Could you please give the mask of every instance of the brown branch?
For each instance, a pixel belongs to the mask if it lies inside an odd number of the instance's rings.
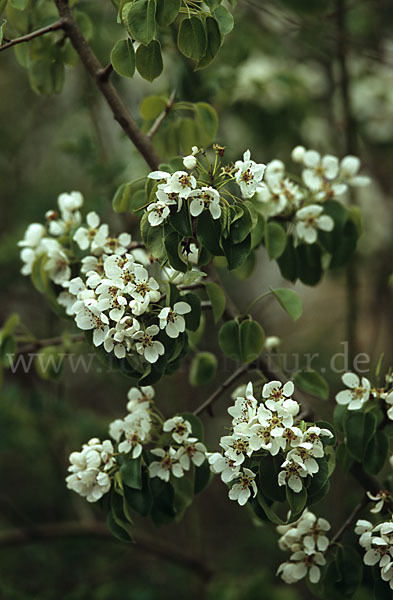
[[[56,346],[61,345],[70,341],[73,343],[77,343],[81,342],[86,341],[84,334],[72,334],[68,339],[61,336],[46,339],[36,340],[17,349],[17,354],[25,354],[39,349],[44,347],[51,346]]]
[[[201,404],[198,408],[193,411],[194,416],[200,414],[210,407],[236,380],[249,370],[250,366],[250,362],[240,367],[228,378],[220,385],[214,393],[210,395],[206,401]]]
[[[126,134],[144,158],[148,165],[153,169],[157,169],[160,162],[160,159],[153,146],[151,141],[140,129],[137,124],[131,116],[116,89],[105,74],[109,68],[105,69],[95,55],[82,33],[73,16],[67,0],[55,0],[55,2],[59,15],[63,23],[64,30],[86,69],[95,81],[100,91],[106,100],[114,116]]]
[[[47,26],[18,38],[16,38],[0,45],[0,52],[15,45],[26,42],[46,34],[50,32],[56,31],[63,28],[64,24],[63,19],[61,19]]]
[[[368,499],[365,494],[364,497],[360,503],[354,508],[349,516],[342,525],[337,531],[331,540],[329,545],[331,546],[339,541],[342,536],[350,526],[353,526],[353,521],[368,503]]]
[[[176,90],[174,90],[171,95],[163,111],[157,118],[151,127],[146,136],[151,139],[157,132],[173,106],[175,100],[176,94]]]
[[[90,537],[108,541],[114,543],[118,543],[104,523],[92,521],[88,522],[71,521],[67,522],[51,523],[42,524],[22,529],[13,529],[0,533],[0,547],[14,546],[42,541],[48,541],[71,537]],[[158,539],[154,539],[144,536],[137,536],[135,549],[144,552],[157,556],[165,560],[177,563],[193,571],[199,576],[204,579],[210,579],[213,573],[210,567],[204,563],[198,558],[188,554],[182,550],[175,547],[164,544]]]

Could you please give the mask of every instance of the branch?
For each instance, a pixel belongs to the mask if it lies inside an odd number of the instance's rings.
[[[61,19],[47,26],[35,31],[20,37],[7,42],[0,45],[0,52],[15,45],[26,42],[50,32],[56,31],[63,28],[64,24],[63,19]]]
[[[17,354],[25,354],[47,346],[54,346],[61,345],[69,341],[76,343],[86,341],[84,334],[72,334],[68,339],[61,336],[46,339],[36,340],[17,349]]]
[[[151,127],[146,136],[151,139],[155,135],[159,129],[161,125],[170,111],[174,103],[176,94],[176,90],[174,90],[171,95],[167,103],[166,104],[165,108],[162,112],[157,118]]]
[[[250,362],[238,368],[229,378],[224,381],[212,395],[193,412],[194,415],[198,415],[206,410],[241,376],[248,371],[250,367]]]
[[[69,521],[65,522],[41,524],[30,528],[8,530],[0,534],[0,547],[4,546],[15,546],[40,541],[49,541],[67,537],[93,537],[116,543],[117,541],[104,523],[92,521],[88,522]],[[136,550],[155,555],[165,560],[177,563],[193,571],[199,576],[204,579],[210,579],[213,573],[210,567],[197,558],[184,552],[184,551],[172,546],[168,546],[155,539],[151,539],[145,536],[141,537],[138,536],[135,546]]]
[[[118,122],[126,134],[144,158],[151,169],[157,169],[160,162],[160,159],[153,146],[151,141],[140,129],[129,113],[126,107],[113,84],[109,80],[109,66],[105,69],[95,55],[82,33],[73,16],[67,0],[54,0],[59,14],[62,21],[64,30],[86,69],[93,78],[112,111],[114,117]]]
[[[339,541],[342,536],[350,526],[352,526],[354,520],[361,511],[368,503],[368,499],[365,494],[364,497],[360,503],[354,508],[349,516],[335,534],[331,540],[329,545],[331,546]]]

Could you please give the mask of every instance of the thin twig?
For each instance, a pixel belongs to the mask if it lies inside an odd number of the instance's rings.
[[[64,24],[63,18],[47,26],[35,31],[15,39],[9,41],[1,45],[0,46],[0,51],[6,50],[6,49],[21,43],[27,42],[43,35],[50,32],[56,31],[63,28]]]
[[[61,345],[68,342],[77,343],[81,342],[86,341],[84,334],[74,334],[66,338],[59,336],[58,337],[36,340],[28,344],[17,349],[17,354],[25,354],[39,349],[44,347],[51,346],[56,346]]]
[[[170,111],[174,103],[176,95],[176,89],[171,94],[171,95],[163,111],[157,118],[151,127],[146,136],[151,139],[157,132]]]
[[[107,77],[103,77],[103,73],[106,71],[98,60],[81,31],[73,16],[67,0],[55,0],[56,7],[63,22],[63,26],[64,30],[86,69],[93,78],[112,111],[114,117],[127,135],[152,169],[157,169],[161,161],[152,144],[151,140],[140,129],[137,124],[131,116],[116,89]]]
[[[365,494],[364,497],[360,503],[354,508],[349,516],[338,530],[333,537],[330,542],[330,546],[338,542],[342,536],[346,531],[349,527],[353,525],[353,521],[366,505],[369,500]]]
[[[207,400],[200,405],[193,413],[195,415],[199,415],[211,406],[231,385],[245,373],[249,370],[250,364],[248,363],[238,368],[235,372],[220,385],[214,393],[209,396]]]
[[[69,537],[90,537],[97,538],[111,542],[118,543],[104,523],[94,521],[88,522],[71,521],[65,522],[40,524],[29,528],[8,530],[0,533],[0,546],[6,547],[13,546],[41,541],[49,541]],[[203,579],[210,579],[213,573],[210,567],[204,563],[198,558],[188,554],[183,550],[164,544],[159,540],[137,535],[135,547],[136,551],[140,551],[155,555],[165,560],[177,563],[193,571]]]

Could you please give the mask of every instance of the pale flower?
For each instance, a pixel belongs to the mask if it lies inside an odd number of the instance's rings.
[[[333,230],[334,226],[334,221],[329,215],[323,215],[323,207],[318,205],[313,204],[299,209],[296,213],[296,232],[300,240],[304,241],[308,244],[314,244],[317,240],[317,234],[318,230],[326,231],[328,232]]]
[[[158,315],[161,329],[165,329],[166,334],[171,338],[176,338],[185,331],[186,324],[183,315],[191,312],[191,307],[188,303],[180,301],[174,304],[173,308],[169,307],[164,307]]]
[[[365,403],[369,399],[371,386],[369,380],[364,377],[360,380],[356,374],[347,371],[342,377],[342,382],[350,389],[341,391],[336,396],[336,402],[341,405],[347,405],[349,410],[359,410]]]
[[[258,491],[255,480],[256,474],[251,470],[247,468],[243,468],[242,473],[239,474],[236,479],[236,483],[234,483],[229,491],[228,495],[230,499],[238,502],[240,506],[245,505],[251,495],[256,496]]]

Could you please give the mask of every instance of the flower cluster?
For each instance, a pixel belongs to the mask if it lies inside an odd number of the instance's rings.
[[[382,580],[389,583],[390,588],[393,590],[393,521],[382,522],[374,526],[371,522],[362,519],[357,521],[354,532],[359,536],[359,544],[364,548],[365,552],[363,559],[365,564],[369,566],[379,565]]]
[[[180,416],[176,416],[165,421],[162,428],[163,433],[169,434],[169,439],[163,447],[152,449],[150,453],[159,459],[149,463],[149,475],[151,478],[158,477],[164,481],[168,482],[171,474],[177,478],[183,477],[184,473],[189,470],[192,464],[198,467],[205,461],[207,450],[204,444],[198,440],[198,438],[192,436],[192,428],[189,421]]]
[[[330,525],[328,521],[322,518],[318,518],[315,514],[306,509],[297,521],[288,525],[277,526],[277,530],[281,535],[278,543],[281,550],[288,551],[292,553],[288,561],[281,564],[277,571],[284,581],[289,584],[295,583],[308,575],[309,578],[312,583],[317,583],[320,578],[320,567],[326,564],[326,560],[324,554],[328,548],[329,542],[326,532],[330,530]]]
[[[134,250],[130,249],[131,237],[128,233],[122,233],[117,237],[110,237],[108,225],[101,222],[96,212],[89,212],[83,225],[80,210],[84,198],[77,192],[60,195],[58,199],[59,212],[49,211],[46,216],[48,222],[47,227],[37,223],[30,224],[20,244],[23,248],[20,256],[24,262],[22,273],[26,275],[30,274],[37,259],[45,258],[42,267],[54,283],[64,288],[57,298],[58,303],[63,306],[67,315],[73,316],[79,329],[93,332],[93,345],[102,346],[109,353],[113,352],[118,359],[124,358],[128,352],[133,352],[149,363],[155,363],[165,351],[164,345],[156,338],[162,329],[169,338],[176,338],[185,331],[185,315],[191,311],[190,305],[183,301],[177,301],[173,307],[159,305],[162,295],[159,280],[149,275],[150,262],[146,253],[139,248]],[[73,251],[73,243],[85,254],[78,262]],[[78,271],[77,277],[71,275],[76,267]],[[79,263],[73,270],[73,263]]]
[[[150,478],[157,477],[168,483],[171,475],[180,479],[194,465],[199,468],[206,459],[207,451],[205,446],[197,437],[193,436],[191,422],[180,416],[175,416],[164,421],[154,404],[154,390],[152,386],[132,387],[128,393],[127,414],[121,419],[114,420],[109,426],[109,435],[115,441],[105,440],[101,443],[99,439],[94,438],[84,445],[81,452],[73,452],[70,456],[70,474],[66,479],[67,487],[84,497],[90,502],[96,502],[110,490],[114,478],[124,460],[140,460],[147,467]],[[150,445],[150,453],[141,454]]]
[[[342,380],[348,389],[340,391],[336,396],[336,402],[340,405],[347,406],[348,410],[361,410],[368,401],[383,401],[388,419],[393,420],[393,389],[390,375],[386,376],[385,387],[373,388],[369,380],[364,377],[360,378],[355,374],[351,372],[347,372],[342,376]]]
[[[81,451],[71,453],[69,470],[71,473],[66,479],[67,487],[84,497],[89,502],[96,502],[111,489],[111,473],[116,465],[113,446],[110,440],[105,440],[102,442],[97,438],[93,438],[86,444],[84,444]]]
[[[150,203],[147,209],[149,223],[153,226],[161,225],[171,213],[171,206],[177,212],[182,209],[183,203],[187,203],[190,217],[198,217],[203,211],[208,210],[214,220],[219,219],[222,213],[222,205],[228,203],[223,194],[219,191],[223,182],[233,180],[239,186],[243,199],[251,198],[263,185],[262,180],[264,173],[265,165],[256,163],[251,158],[249,149],[244,153],[242,161],[236,161],[235,165],[223,170],[223,181],[218,180],[217,186],[207,184],[205,180],[206,170],[197,158],[200,151],[196,146],[192,148],[193,154],[183,158],[184,167],[190,170],[196,169],[195,176],[185,171],[176,171],[172,173],[161,171],[151,172],[147,177],[157,182],[154,201]]]
[[[257,494],[256,475],[250,468],[250,459],[268,453],[274,456],[279,455],[285,457],[281,465],[282,469],[278,475],[278,485],[288,485],[296,494],[302,490],[304,477],[312,476],[320,470],[317,460],[325,455],[321,437],[332,437],[332,433],[327,429],[322,429],[314,425],[308,426],[302,422],[296,424],[295,419],[299,412],[299,405],[292,397],[295,388],[292,382],[282,383],[278,381],[271,381],[263,386],[261,403],[255,398],[252,383],[248,383],[244,394],[237,397],[234,405],[227,410],[232,417],[232,434],[221,437],[220,446],[224,449],[222,453],[215,452],[208,457],[213,473],[219,473],[223,482],[233,483],[228,496],[233,500],[237,500],[240,505],[244,505],[252,494]]]

